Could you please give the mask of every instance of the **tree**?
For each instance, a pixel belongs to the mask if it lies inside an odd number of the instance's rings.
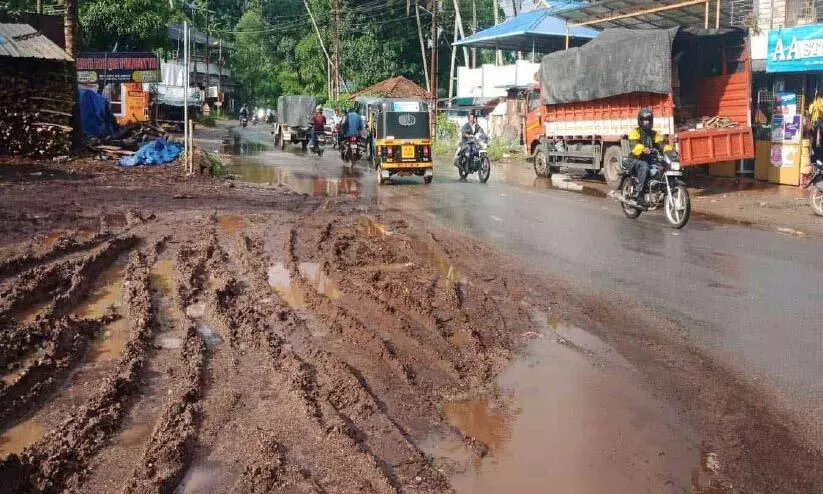
[[[244,13],[237,24],[235,31],[235,51],[232,57],[232,69],[241,97],[256,103],[271,102],[280,92],[280,82],[277,76],[273,55],[274,49],[269,40],[268,29],[263,20],[261,8],[252,8]]]
[[[168,0],[72,0],[80,2],[80,22],[82,29],[82,47],[87,50],[105,51],[113,49],[116,43],[119,51],[147,51],[162,47],[166,44],[168,38],[167,25],[180,17],[182,13],[172,10]]]

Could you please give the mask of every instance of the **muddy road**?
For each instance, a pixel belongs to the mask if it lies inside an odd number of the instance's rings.
[[[815,493],[823,489],[821,454],[808,425],[731,364],[704,350],[679,320],[626,294],[608,292],[584,279],[572,284],[567,262],[523,257],[495,236],[509,233],[485,222],[455,224],[439,211],[450,196],[467,222],[490,207],[500,213],[520,187],[497,180],[485,190],[488,203],[456,194],[478,184],[457,184],[445,170],[429,188],[421,184],[378,188],[366,169],[344,170],[331,155],[319,160],[289,150],[239,158],[233,171],[253,183],[180,177],[170,169],[118,171],[99,163],[76,163],[61,170],[0,167],[0,241],[0,492],[163,492],[494,493],[513,489],[519,492]],[[259,134],[243,144],[256,155]]]

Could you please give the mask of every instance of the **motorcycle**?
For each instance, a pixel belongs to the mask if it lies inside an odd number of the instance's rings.
[[[823,216],[823,162],[816,160],[812,165],[812,173],[804,187],[810,189],[809,198],[810,206],[814,214],[818,216]]]
[[[311,148],[311,152],[318,155],[318,157],[322,157],[325,150],[326,142],[326,136],[325,132],[319,132],[315,134],[314,142]]]
[[[648,183],[644,197],[646,202],[638,204],[633,199],[636,195],[636,191],[639,184],[633,170],[628,167],[625,159],[621,160],[620,179],[617,190],[612,193],[621,204],[624,214],[631,219],[636,219],[643,211],[652,211],[662,207],[667,220],[673,228],[680,229],[687,223],[690,215],[690,200],[689,193],[682,179],[683,173],[678,154],[673,151],[663,153],[654,149],[653,159],[650,165]]]
[[[240,123],[242,128],[246,128],[248,124],[248,118],[246,117],[241,117],[240,119]]]
[[[488,139],[484,134],[480,138],[473,136],[467,138],[468,152],[463,154],[456,159],[454,164],[458,169],[458,173],[461,180],[465,180],[470,173],[478,173],[478,177],[481,183],[485,183],[489,180],[491,167],[490,161],[487,155],[488,143]]]
[[[335,124],[335,125],[332,126],[331,137],[333,150],[338,148],[339,138],[339,126]]]
[[[342,142],[340,151],[343,162],[351,162],[351,166],[353,169],[357,161],[359,161],[365,152],[365,145],[362,139],[356,136],[346,137]]]
[[[258,116],[256,114],[252,116],[252,122],[251,120],[252,125],[257,125],[259,122]]]

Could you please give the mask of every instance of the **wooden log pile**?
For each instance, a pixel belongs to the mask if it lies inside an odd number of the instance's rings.
[[[0,85],[3,89],[0,93],[0,154],[10,154],[41,157],[50,157],[68,154],[71,144],[72,122],[72,110],[75,100],[76,85],[71,64],[47,60],[9,58],[5,57],[0,60]]]
[[[705,116],[699,119],[692,118],[684,120],[678,127],[679,131],[697,130],[704,129],[712,129],[735,128],[741,126],[736,122],[728,117],[716,116]]]
[[[143,143],[160,138],[167,138],[167,134],[164,129],[145,122],[131,124],[121,127],[119,131],[112,136],[106,137],[101,139],[97,138],[92,138],[88,140],[87,145],[91,150],[101,152],[120,155],[127,154],[137,150]]]

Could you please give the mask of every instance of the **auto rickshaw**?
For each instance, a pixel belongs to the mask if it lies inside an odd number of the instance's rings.
[[[422,100],[414,99],[383,99],[370,104],[368,111],[369,133],[373,150],[371,154],[372,164],[377,172],[378,183],[383,184],[393,176],[407,176],[411,175],[422,176],[426,184],[432,183],[433,175],[433,166],[431,145],[429,103]]]

